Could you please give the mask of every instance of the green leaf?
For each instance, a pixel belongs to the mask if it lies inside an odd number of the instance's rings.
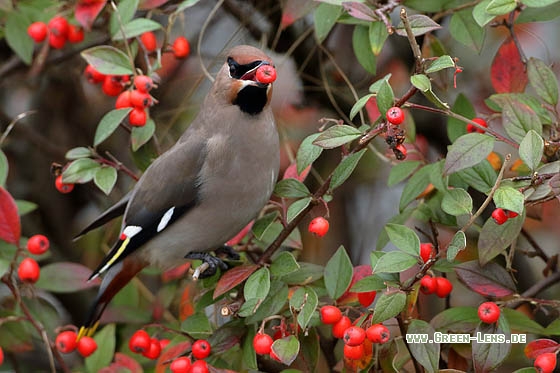
[[[462,231],[458,231],[453,237],[447,249],[447,260],[450,262],[454,261],[458,253],[466,248],[466,234]]]
[[[474,118],[477,115],[473,106],[466,96],[461,92],[457,97],[451,109],[455,113],[467,118],[470,119]],[[452,143],[458,138],[463,135],[467,133],[466,128],[466,123],[462,121],[449,116],[447,119],[447,133],[449,138]]]
[[[557,319],[553,321],[546,327],[545,333],[542,334],[551,335],[560,335],[560,319]]]
[[[426,75],[422,74],[418,74],[411,76],[410,80],[413,85],[418,89],[423,92],[425,92],[431,90],[431,84],[430,80]]]
[[[408,177],[421,165],[421,161],[404,161],[400,162],[392,167],[387,181],[387,186],[391,187],[399,183]]]
[[[481,192],[487,194],[491,190],[495,183],[497,178],[497,174],[490,164],[486,159],[481,162],[473,167],[462,170],[456,173],[455,175],[458,175],[460,179],[467,183],[468,185]]]
[[[92,281],[88,283],[88,279],[91,274],[91,270],[80,264],[68,262],[55,262],[41,267],[41,275],[36,285],[38,288],[56,293],[71,293],[97,286],[97,282]]]
[[[413,358],[417,361],[424,367],[426,371],[431,373],[439,371],[439,366],[440,344],[435,342],[434,341],[434,330],[431,325],[424,321],[423,320],[413,319],[410,323],[407,330],[407,334],[428,334],[428,340],[433,342],[419,343],[409,343],[408,345]]]
[[[446,192],[443,197],[441,207],[443,211],[449,214],[454,216],[458,216],[466,214],[471,214],[473,206],[473,202],[471,197],[464,189],[460,188],[451,189]]]
[[[374,308],[374,312],[372,320],[372,324],[380,323],[391,318],[396,316],[402,311],[403,311],[406,305],[406,296],[404,292],[399,291],[392,293],[384,293],[379,296]]]
[[[278,339],[272,344],[272,350],[281,361],[283,364],[288,366],[292,364],[298,356],[300,348],[300,342],[294,335],[290,335],[284,338]]]
[[[140,127],[132,127],[131,136],[131,146],[134,153],[141,147],[147,143],[152,137],[155,132],[155,123],[153,119],[149,118],[144,126]]]
[[[258,240],[261,240],[268,229],[269,229],[276,219],[279,213],[275,211],[265,215],[257,220],[252,227],[252,231],[255,236]]]
[[[333,256],[329,260],[324,270],[324,279],[326,290],[330,297],[334,300],[338,299],[348,288],[351,282],[353,271],[352,264],[344,247],[340,246]]]
[[[2,150],[0,148],[0,186],[4,186],[6,182],[8,174],[9,168],[9,164],[6,156]]]
[[[559,0],[521,0],[521,3],[526,5],[529,7],[545,7],[559,2]]]
[[[392,251],[387,253],[380,258],[377,263],[373,269],[374,273],[398,273],[410,268],[417,264],[417,259],[414,257],[406,253],[398,251]]]
[[[111,14],[109,26],[110,34],[115,35],[119,31],[120,27],[120,22],[126,24],[132,20],[135,13],[138,7],[139,0],[122,0],[118,3],[117,12],[111,12]]]
[[[18,208],[18,213],[20,217],[29,213],[37,209],[38,205],[35,203],[29,201],[21,200],[16,200],[17,210]]]
[[[317,307],[318,303],[318,297],[315,291],[310,287],[299,287],[292,295],[289,302],[292,312],[295,311],[297,312],[297,319],[298,323],[303,330],[305,330],[311,319]]]
[[[197,4],[197,3],[202,0],[183,0],[178,6],[174,13],[176,14],[181,13],[186,9],[187,9]]]
[[[515,141],[520,143],[527,133],[530,129],[536,131],[539,135],[542,134],[542,125],[537,115],[531,107],[519,102],[515,104],[506,103],[503,108],[502,117],[502,123],[507,134]]]
[[[492,0],[484,0],[479,3],[473,8],[473,17],[477,23],[480,27],[483,27],[495,18],[495,16],[487,13],[486,9]]]
[[[383,290],[387,288],[387,286],[382,278],[376,275],[370,275],[372,276],[367,276],[359,280],[351,287],[350,291],[358,293],[361,292],[367,292]]]
[[[112,167],[105,166],[98,169],[94,177],[94,181],[95,185],[107,195],[111,192],[117,180],[117,170]]]
[[[354,170],[367,149],[363,149],[358,152],[350,155],[344,158],[333,172],[333,175],[329,186],[329,190],[334,190],[345,182]]]
[[[133,109],[129,108],[122,109],[118,109],[112,110],[105,114],[99,123],[97,127],[96,132],[94,138],[94,146],[96,147],[104,141],[113,134],[113,133],[118,127],[122,121],[129,113]]]
[[[315,264],[302,262],[297,262],[300,266],[299,270],[294,271],[289,274],[282,277],[281,280],[289,285],[302,285],[314,282],[322,278],[324,271],[324,267]]]
[[[356,25],[353,33],[352,42],[354,53],[360,65],[368,72],[373,75],[377,74],[376,73],[376,64],[377,60],[371,48],[370,40],[369,35],[369,30],[367,26]]]
[[[500,186],[495,192],[493,199],[496,206],[508,210],[513,211],[519,214],[523,213],[524,201],[524,197],[522,193],[518,190],[512,187],[508,186]]]
[[[418,14],[408,15],[408,20],[414,36],[419,36],[424,34],[441,28],[441,26],[429,17],[425,15]],[[402,20],[401,20],[395,30],[398,35],[403,36],[407,36]]]
[[[388,82],[392,75],[393,74],[389,73],[382,78],[378,80],[371,84],[369,88],[369,92],[376,94],[379,90],[381,86],[385,81]]]
[[[486,13],[493,15],[501,15],[506,14],[514,10],[517,6],[516,0],[491,0],[486,9]]]
[[[81,52],[81,56],[98,71],[107,75],[132,75],[134,67],[126,54],[120,50],[114,47],[105,45],[101,45],[90,48]]]
[[[380,54],[382,49],[385,42],[388,37],[387,26],[382,22],[380,21],[370,22],[369,29],[369,38],[371,49],[374,55],[377,56]]]
[[[444,173],[448,175],[453,173],[476,165],[485,159],[492,150],[494,145],[495,139],[494,137],[478,133],[471,133],[462,136],[455,141],[449,148],[446,160],[445,159]]]
[[[533,171],[535,171],[540,163],[543,155],[544,146],[544,142],[542,137],[538,133],[533,130],[529,130],[521,142],[519,148],[519,154],[522,161]]]
[[[73,160],[82,158],[86,158],[90,157],[94,154],[93,153],[89,148],[83,147],[78,147],[71,149],[65,154],[65,158],[69,160]]]
[[[32,61],[34,45],[33,40],[27,35],[27,29],[31,22],[26,15],[20,12],[12,11],[8,15],[4,15],[5,22],[4,35],[7,43],[10,47],[25,64],[30,65]]]
[[[429,67],[424,71],[427,73],[433,73],[448,68],[455,68],[455,64],[452,58],[448,55],[444,55],[439,57],[431,63]]]
[[[310,165],[318,159],[324,149],[312,143],[320,136],[320,133],[315,133],[306,137],[301,143],[296,156],[297,168],[297,173],[300,174]]]
[[[288,224],[290,222],[304,210],[310,203],[312,199],[312,197],[307,197],[293,202],[289,207],[287,211],[287,220]]]
[[[326,130],[317,137],[313,144],[321,147],[327,149],[335,148],[348,143],[362,136],[362,134],[359,130],[354,127],[346,125],[334,125]]]
[[[465,333],[463,332],[473,330],[480,321],[477,314],[477,310],[473,307],[460,306],[447,309],[441,312],[431,319],[430,323],[436,330],[443,333],[450,332]]]
[[[416,233],[411,229],[403,225],[388,223],[385,227],[385,229],[391,242],[400,250],[404,252],[413,256],[418,256],[420,252],[420,241]]]
[[[549,104],[555,106],[558,102],[558,84],[556,76],[552,69],[539,59],[534,58],[530,58],[527,65],[527,71],[530,84],[535,90],[539,97]]]
[[[91,355],[85,359],[86,370],[92,373],[97,372],[103,368],[109,366],[113,358],[115,351],[116,341],[115,328],[115,324],[109,324],[95,334],[94,339],[98,346],[96,351]]]
[[[311,195],[307,187],[297,179],[289,178],[279,181],[276,185],[274,190],[274,194],[280,197],[287,198],[302,198]]]
[[[472,344],[472,356],[474,371],[481,372],[491,372],[501,365],[510,352],[512,345],[511,343],[479,343],[476,339]],[[506,319],[501,315],[496,324],[490,324],[480,323],[474,331],[475,335],[481,334],[481,338],[484,339],[486,335],[491,338],[498,334],[503,334],[506,340],[510,340],[511,336],[510,329]]]
[[[95,174],[101,167],[99,163],[89,158],[82,158],[71,162],[68,167],[64,170],[62,179],[64,183],[86,183],[90,181],[94,178]]]
[[[394,94],[392,89],[388,81],[389,80],[382,80],[378,89],[376,99],[377,106],[383,118],[385,114],[394,104]]]
[[[502,112],[504,107],[508,105],[525,107],[526,106],[536,113],[543,125],[544,124],[551,124],[552,120],[550,114],[543,106],[541,102],[535,97],[531,95],[523,93],[504,93],[500,94],[494,94],[484,101],[492,110]]]
[[[449,30],[454,39],[479,53],[482,48],[485,36],[485,30],[481,27],[478,24],[473,17],[472,10],[470,9],[466,9],[454,13],[450,22]]]
[[[501,311],[506,319],[512,330],[523,333],[545,334],[545,328],[533,320],[523,313],[509,308],[505,307],[501,309]]]
[[[209,321],[207,316],[202,312],[198,312],[188,317],[181,323],[181,331],[188,333],[192,337],[196,339],[205,339],[212,335],[213,333],[212,327]]]
[[[481,265],[485,265],[502,252],[514,241],[519,234],[523,225],[525,218],[524,214],[520,214],[518,217],[509,219],[502,225],[497,225],[492,218],[488,219],[483,226],[479,236],[478,245],[479,261]]]
[[[243,339],[242,348],[242,361],[243,367],[255,370],[259,369],[258,368],[258,364],[256,358],[256,354],[253,347],[252,342],[256,334],[255,328],[247,327],[247,333]]]
[[[360,110],[362,110],[370,98],[376,96],[373,94],[367,94],[359,99],[353,106],[351,109],[349,117],[352,120],[357,115]]]
[[[271,284],[269,293],[275,295],[268,297],[262,302],[258,308],[255,313],[245,319],[245,324],[250,325],[261,321],[265,318],[278,313],[282,309],[286,303],[288,296],[288,288],[285,283],[278,281],[272,281]]]
[[[321,3],[315,10],[314,14],[314,18],[315,34],[320,44],[327,36],[330,32],[332,28],[335,24],[338,18],[342,12],[342,7],[339,5],[334,5],[326,3]]]
[[[408,206],[411,202],[415,200],[418,195],[423,192],[430,183],[430,176],[433,169],[430,165],[426,165],[421,168],[413,174],[405,185],[402,192],[401,197],[399,204],[399,211],[402,212],[406,206]]]
[[[160,24],[152,20],[143,18],[136,18],[131,21],[123,26],[124,36],[119,27],[117,33],[112,36],[112,40],[115,41],[132,38],[140,35],[146,32],[157,30],[163,28]]]
[[[281,277],[292,273],[300,269],[300,267],[292,253],[284,251],[273,258],[270,268],[271,275],[277,277]]]
[[[251,275],[246,281],[243,294],[246,300],[257,299],[264,300],[267,296],[269,292],[270,288],[270,273],[267,267],[263,267],[258,270]]]
[[[522,11],[516,19],[515,23],[519,24],[533,22],[544,22],[553,20],[560,16],[560,2],[556,2],[548,6],[540,8],[527,8]],[[537,0],[535,1],[541,1]]]

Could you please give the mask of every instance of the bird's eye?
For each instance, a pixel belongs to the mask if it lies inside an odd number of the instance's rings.
[[[239,66],[239,65],[233,58],[229,57],[228,56],[227,62],[229,66],[229,72],[231,77],[236,77]]]

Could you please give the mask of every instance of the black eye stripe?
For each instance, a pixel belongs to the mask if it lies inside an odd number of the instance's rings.
[[[262,63],[262,61],[255,61],[248,64],[241,65],[236,62],[232,57],[228,57],[227,62],[229,66],[229,70],[231,77],[236,79],[240,79],[244,74],[253,69]]]

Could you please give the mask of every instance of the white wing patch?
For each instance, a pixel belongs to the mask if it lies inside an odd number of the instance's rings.
[[[157,231],[158,233],[164,229],[168,224],[173,215],[175,206],[166,211],[165,213],[161,219],[157,227]]]
[[[138,226],[134,226],[132,225],[130,226],[126,226],[123,231],[122,234],[129,238],[131,238],[137,234],[142,230],[142,227]]]

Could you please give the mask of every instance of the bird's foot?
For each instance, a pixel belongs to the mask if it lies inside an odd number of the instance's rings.
[[[190,259],[201,260],[203,263],[195,269],[192,278],[196,280],[203,278],[207,278],[213,276],[219,267],[223,272],[229,268],[227,264],[221,259],[206,252],[192,252],[185,255],[185,259]]]
[[[232,247],[227,245],[223,245],[223,246],[215,250],[216,255],[225,255],[228,261],[229,260],[239,260],[240,256]]]

